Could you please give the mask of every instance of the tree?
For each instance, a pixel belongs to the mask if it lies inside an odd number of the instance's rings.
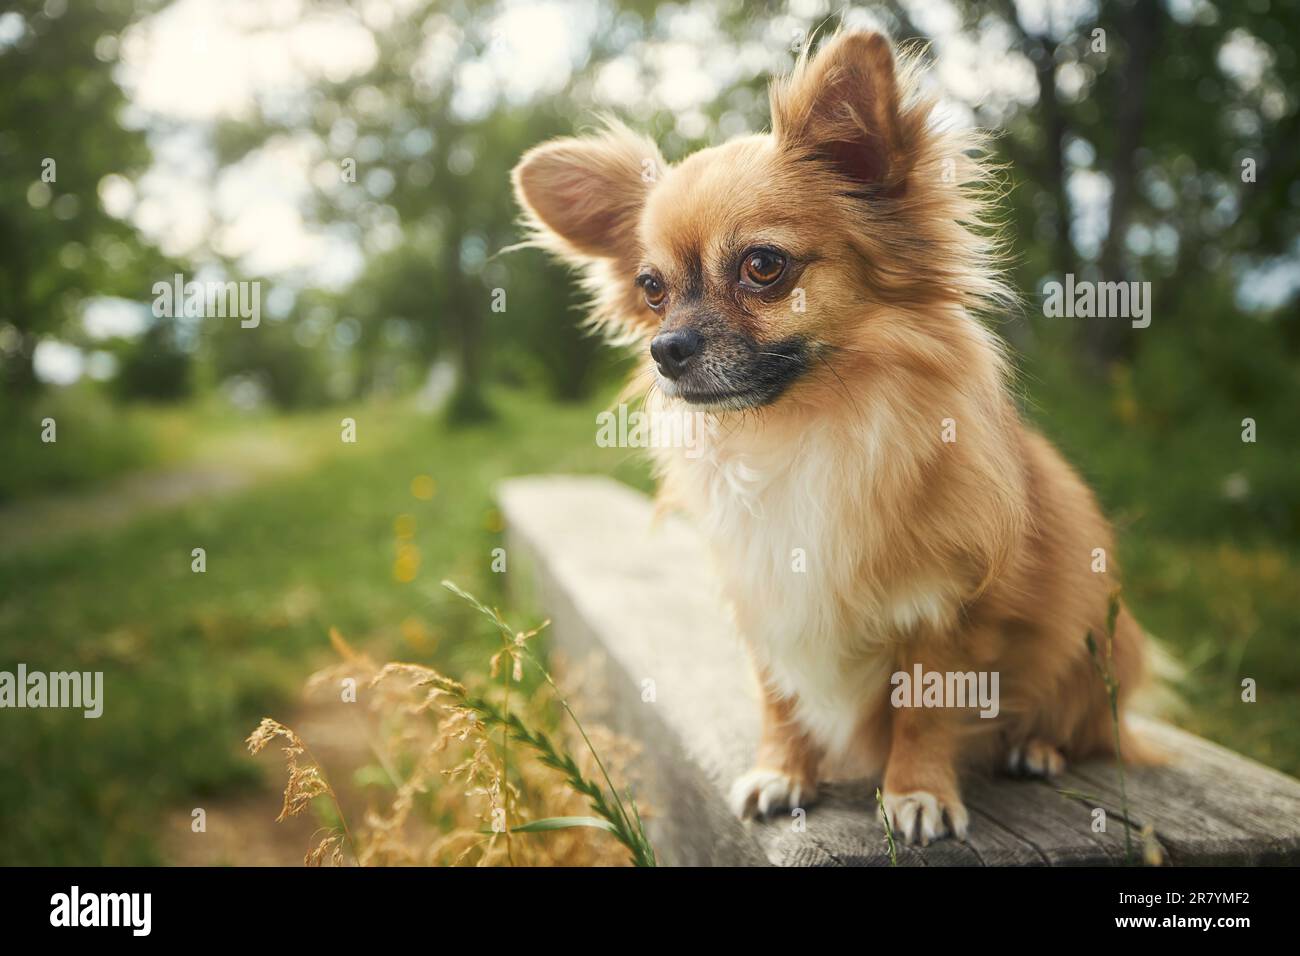
[[[102,2],[65,8],[35,0],[21,0],[5,14],[0,48],[0,186],[0,391],[16,402],[29,399],[38,389],[32,359],[41,336],[57,334],[79,315],[80,300],[91,294],[142,297],[151,278],[164,270],[159,257],[130,224],[106,212],[100,190],[128,188],[127,179],[145,169],[151,157],[143,131],[125,128],[120,121],[126,98],[112,76],[119,35],[136,17],[157,7],[158,3]]]

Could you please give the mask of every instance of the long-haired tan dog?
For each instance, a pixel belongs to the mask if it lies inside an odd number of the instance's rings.
[[[730,604],[763,686],[764,720],[755,769],[736,782],[731,795],[738,814],[763,814],[813,800],[819,779],[836,764],[882,777],[890,824],[910,842],[967,832],[958,774],[967,766],[999,760],[1019,772],[1053,775],[1070,759],[1113,752],[1108,699],[1085,641],[1091,631],[1105,658],[1108,606],[1117,582],[1109,528],[1088,488],[1049,443],[1021,420],[1011,396],[1003,347],[973,315],[1008,302],[985,221],[989,183],[974,134],[938,131],[911,64],[880,35],[842,31],[771,89],[772,131],[703,150],[670,167],[651,142],[614,123],[596,136],[552,141],[529,151],[515,171],[515,187],[536,241],[584,272],[596,323],[643,350],[651,407],[672,414],[706,416],[698,446],[657,452],[665,494],[689,513],[718,556]],[[998,715],[988,720],[972,706],[922,706],[899,682],[929,674],[997,677]],[[1109,662],[1125,702],[1144,677],[1144,639],[1135,621],[1121,609]],[[1125,732],[1125,756],[1138,747]]]

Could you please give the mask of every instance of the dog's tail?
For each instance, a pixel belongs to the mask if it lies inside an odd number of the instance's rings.
[[[1186,704],[1177,690],[1185,678],[1185,668],[1159,639],[1143,632],[1144,673],[1141,681],[1128,696],[1120,730],[1120,746],[1124,764],[1136,766],[1157,766],[1167,764],[1171,756],[1153,737],[1149,730],[1151,720],[1174,717],[1186,711]]]

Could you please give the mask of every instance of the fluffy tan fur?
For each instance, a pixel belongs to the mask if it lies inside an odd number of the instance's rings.
[[[743,342],[759,357],[770,343],[799,342],[808,367],[771,402],[688,405],[647,359],[636,381],[654,408],[671,415],[707,411],[703,452],[659,451],[663,495],[690,514],[712,543],[738,628],[755,661],[766,705],[758,767],[732,791],[738,813],[765,812],[811,799],[832,763],[882,775],[890,824],[911,841],[967,831],[958,778],[965,767],[997,761],[1048,774],[1070,759],[1112,751],[1108,700],[1086,648],[1085,634],[1104,635],[1109,597],[1118,586],[1111,534],[1089,489],[1047,441],[1023,424],[1010,393],[1004,348],[975,316],[1010,303],[988,219],[993,189],[976,134],[937,129],[913,59],[896,53],[880,35],[844,32],[832,37],[771,90],[772,131],[697,152],[670,168],[651,143],[613,122],[598,136],[554,141],[528,152],[515,171],[516,191],[536,241],[580,268],[594,298],[593,321],[644,352],[653,335],[698,326],[723,343],[703,362],[710,381],[744,387]],[[996,671],[1000,676],[1000,715],[987,721],[968,709],[891,707],[889,677],[918,663],[927,671]],[[734,250],[754,246],[778,248],[789,256],[789,283],[759,295],[735,287]],[[1120,611],[1111,662],[1125,703],[1144,678],[1144,635],[1126,611]],[[649,268],[663,281],[665,303],[652,309],[633,279]],[[1105,550],[1106,571],[1094,571],[1094,549]],[[807,572],[792,571],[792,554],[806,556]],[[1137,743],[1125,734],[1126,756],[1137,756]]]

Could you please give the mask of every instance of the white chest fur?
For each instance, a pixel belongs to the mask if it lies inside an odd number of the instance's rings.
[[[865,712],[889,690],[890,646],[923,623],[942,624],[953,612],[952,592],[935,573],[914,574],[902,586],[880,587],[871,572],[883,558],[882,516],[873,515],[872,474],[882,452],[877,430],[865,425],[850,435],[842,429],[814,425],[797,431],[776,432],[756,423],[744,432],[705,425],[694,448],[659,449],[657,455],[671,493],[711,543],[741,635],[776,688],[797,699],[797,715],[807,731],[836,759],[844,755]]]

